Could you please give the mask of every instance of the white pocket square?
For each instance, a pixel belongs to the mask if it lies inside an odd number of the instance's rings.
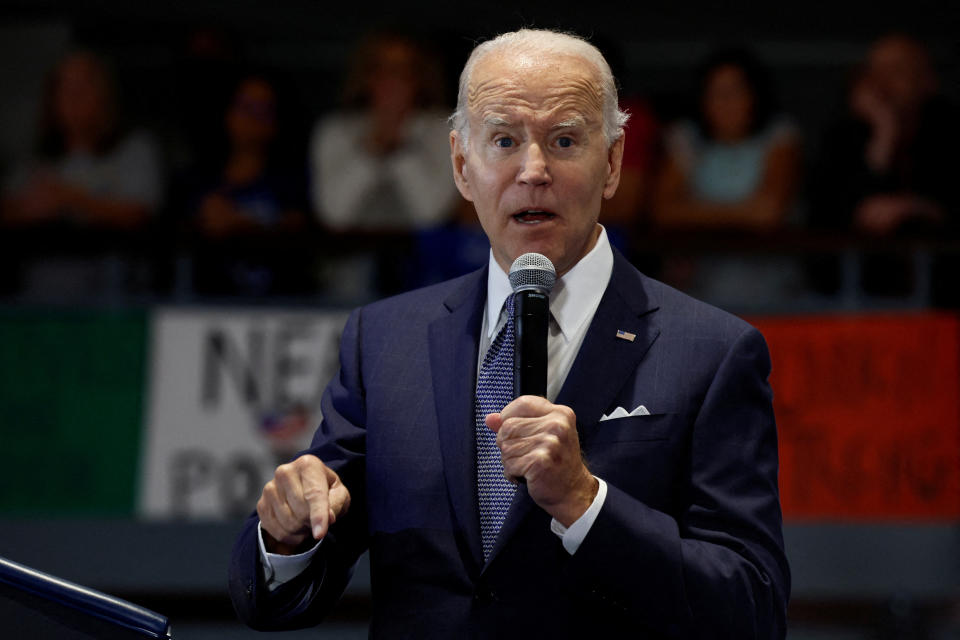
[[[599,421],[603,421],[632,416],[645,416],[650,414],[644,405],[640,405],[628,413],[623,407],[618,407],[608,415],[602,415]]]

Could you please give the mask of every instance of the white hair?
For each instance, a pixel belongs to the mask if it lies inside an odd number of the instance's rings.
[[[608,63],[597,48],[581,37],[571,34],[548,30],[522,29],[500,35],[476,46],[471,53],[460,76],[456,110],[449,118],[452,128],[457,131],[465,148],[469,135],[469,124],[467,95],[472,74],[477,63],[489,54],[508,49],[516,53],[543,54],[561,54],[579,57],[594,67],[601,85],[602,99],[603,132],[609,146],[622,136],[629,114],[619,108],[616,84]]]

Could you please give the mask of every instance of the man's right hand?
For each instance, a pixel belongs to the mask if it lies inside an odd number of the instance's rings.
[[[303,551],[302,547],[305,542],[322,539],[339,516],[346,513],[350,504],[350,494],[338,475],[318,458],[312,455],[304,455],[291,462],[278,467],[272,480],[267,483],[257,504],[257,510],[264,535],[264,544],[268,552],[289,555]]]

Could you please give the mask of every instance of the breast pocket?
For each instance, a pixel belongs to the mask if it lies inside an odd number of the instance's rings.
[[[601,421],[594,425],[584,444],[623,443],[663,440],[668,438],[675,432],[677,415],[670,413],[636,416],[629,416]]]
[[[686,429],[680,414],[666,413],[646,416],[631,416],[603,421],[591,427],[583,440],[584,457],[592,474],[654,508],[669,512],[677,491],[683,484],[677,475],[684,467],[684,461],[688,456],[684,434]]]

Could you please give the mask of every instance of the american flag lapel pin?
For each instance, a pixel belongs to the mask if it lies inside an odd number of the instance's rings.
[[[617,330],[616,337],[630,342],[634,341],[636,337],[636,334],[625,331],[621,329]]]

